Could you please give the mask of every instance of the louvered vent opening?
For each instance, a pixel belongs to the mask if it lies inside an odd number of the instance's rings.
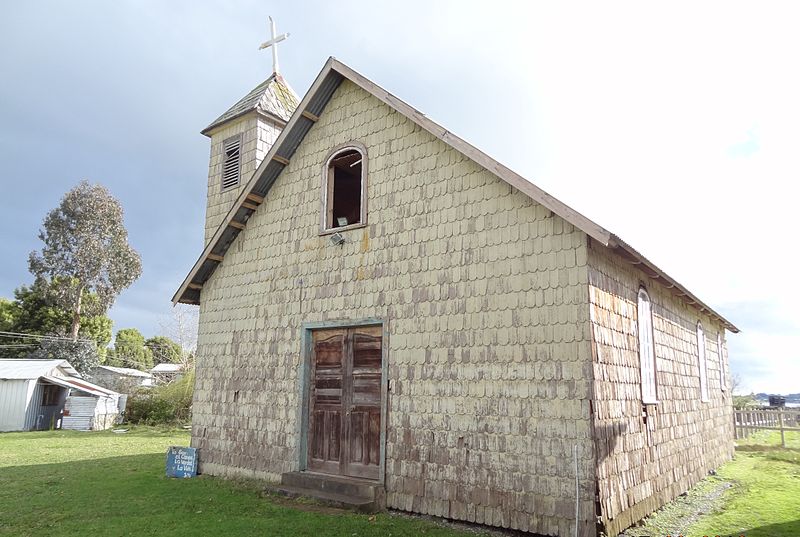
[[[222,191],[239,185],[241,158],[241,137],[228,138],[223,143],[223,147],[224,159],[222,171]]]

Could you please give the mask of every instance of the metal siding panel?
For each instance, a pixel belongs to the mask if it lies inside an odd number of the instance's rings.
[[[43,394],[43,385],[37,381],[34,388],[32,395],[29,400],[25,419],[24,430],[34,430],[37,423],[37,420],[40,413]]]
[[[0,431],[18,431],[24,429],[28,396],[28,384],[31,380],[16,380],[0,380]]]
[[[62,429],[79,430],[91,430],[95,414],[95,409],[97,402],[97,398],[90,397],[71,396],[67,398],[65,405],[65,415],[68,410],[69,416],[63,417]]]

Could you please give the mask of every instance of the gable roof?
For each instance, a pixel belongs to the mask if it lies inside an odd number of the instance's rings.
[[[34,359],[0,359],[0,379],[30,380],[45,376],[52,376],[58,368],[63,375],[79,378],[82,376],[70,365],[68,361],[56,359],[52,360]]]
[[[299,97],[280,74],[273,73],[269,78],[257,86],[204,129],[200,132],[206,136],[215,128],[220,125],[254,110],[278,120],[279,123],[284,124],[289,120],[299,101]]]
[[[133,377],[137,377],[152,378],[152,374],[135,369],[131,368],[120,367],[112,366],[101,365],[96,368],[101,369],[120,375]]]
[[[183,370],[183,364],[165,363],[158,364],[150,370],[153,373],[170,373],[179,372]]]
[[[53,384],[72,389],[97,397],[105,397],[119,395],[118,393],[87,381],[74,378],[44,376],[43,379],[48,382]]]
[[[331,56],[326,63],[273,145],[242,191],[173,298],[173,304],[182,303],[198,304],[202,287],[222,260],[229,247],[267,194],[281,172],[287,165],[307,133],[316,122],[335,91],[344,79],[349,80],[436,137],[585,233],[597,242],[621,255],[625,260],[635,265],[691,305],[717,319],[730,331],[739,332],[738,328],[704,303],[620,238],[541,189],[521,176],[430,119],[406,103]]]

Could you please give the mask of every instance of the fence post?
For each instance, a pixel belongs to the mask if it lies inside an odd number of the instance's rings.
[[[778,410],[778,415],[779,423],[781,438],[781,444],[782,448],[786,448],[785,441],[784,423],[783,416],[783,412],[782,410]]]

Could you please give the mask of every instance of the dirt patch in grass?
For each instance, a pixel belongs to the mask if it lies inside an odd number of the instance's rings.
[[[672,502],[643,520],[640,526],[631,528],[622,533],[619,537],[650,537],[656,535],[684,535],[687,528],[695,523],[704,516],[722,508],[724,504],[724,497],[726,492],[735,487],[735,483],[715,476],[710,476]]]
[[[689,491],[647,518],[638,526],[627,530],[620,536],[629,537],[680,535],[688,537],[743,535],[747,537],[800,537],[800,434],[786,435],[786,448],[781,448],[779,434],[764,432],[738,441],[735,459],[719,468],[717,474],[704,479]]]

